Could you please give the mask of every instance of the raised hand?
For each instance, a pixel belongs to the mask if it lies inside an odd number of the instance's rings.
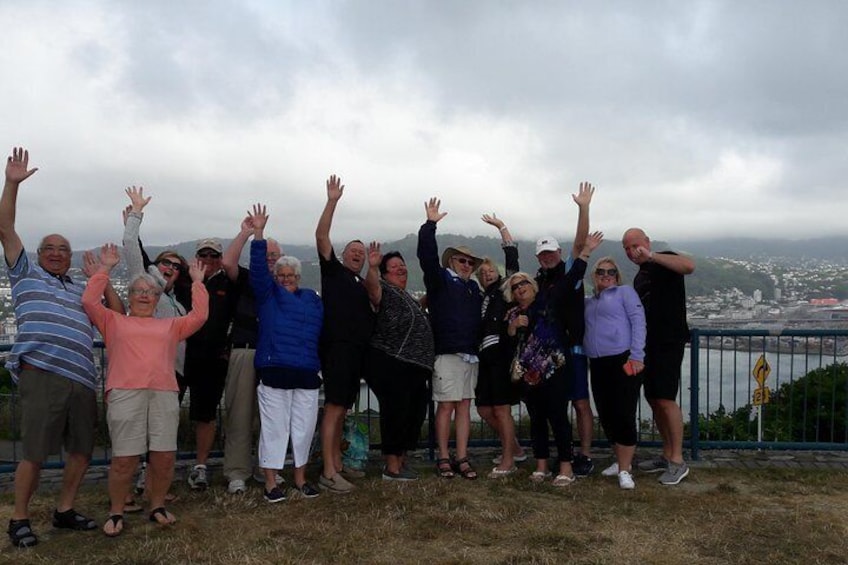
[[[577,205],[581,207],[587,206],[590,204],[595,188],[588,182],[581,182],[579,186],[579,190],[577,194],[572,194],[572,198]]]
[[[368,255],[369,267],[379,267],[381,261],[383,256],[381,252],[381,247],[380,242],[372,241],[369,246]]]
[[[340,177],[336,177],[335,175],[331,175],[326,183],[327,192],[327,196],[328,200],[333,201],[338,201],[342,197],[345,187],[341,183]]]
[[[102,246],[100,250],[99,259],[100,263],[109,270],[110,270],[119,263],[120,257],[117,246],[112,243],[107,243]]]
[[[204,266],[200,260],[196,258],[188,260],[188,271],[192,282],[202,282],[204,278],[205,272]]]
[[[266,212],[266,206],[258,203],[253,205],[253,212],[248,211],[248,216],[245,221],[250,220],[253,230],[264,230],[265,227],[269,218]]]
[[[603,232],[597,231],[589,233],[585,241],[584,248],[588,250],[588,252],[592,252],[602,243],[604,235]]]
[[[254,228],[253,223],[252,217],[248,211],[248,215],[242,220],[240,227],[240,232],[244,233],[248,233],[252,232]]]
[[[131,201],[131,212],[141,213],[146,205],[149,203],[152,197],[144,197],[143,187],[138,187],[132,186],[125,189],[125,192]]]
[[[504,222],[495,216],[494,211],[491,215],[487,214],[482,214],[481,218],[484,222],[495,227],[500,230],[505,226]]]
[[[12,184],[18,184],[28,178],[38,170],[38,168],[28,169],[28,160],[29,158],[28,151],[23,148],[13,148],[12,155],[8,157],[5,172],[5,181]]]
[[[89,278],[98,272],[100,266],[100,262],[97,256],[92,252],[92,251],[88,250],[83,253],[83,265],[82,269],[85,275]]]
[[[132,210],[132,206],[133,205],[129,204],[122,210],[122,218],[123,224],[125,227],[130,213]]]
[[[440,212],[440,205],[441,203],[439,199],[433,196],[428,202],[425,202],[425,209],[428,221],[432,221],[438,223],[441,219],[447,215],[447,212]]]

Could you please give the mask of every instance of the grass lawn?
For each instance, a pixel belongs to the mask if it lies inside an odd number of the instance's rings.
[[[273,506],[263,501],[261,488],[253,484],[246,495],[229,495],[223,482],[202,493],[190,492],[181,481],[174,489],[180,499],[168,508],[179,518],[175,527],[163,528],[148,522],[146,514],[128,515],[122,536],[110,540],[98,530],[82,533],[54,530],[49,523],[54,501],[51,494],[38,494],[33,504],[33,523],[42,543],[34,549],[15,550],[7,541],[0,545],[0,563],[229,563],[252,564],[291,563],[684,563],[688,564],[749,563],[846,563],[848,559],[848,473],[828,470],[755,470],[693,469],[689,478],[676,487],[662,487],[653,475],[636,474],[636,491],[620,491],[616,481],[596,475],[563,489],[529,483],[529,461],[518,474],[503,480],[440,480],[425,466],[419,482],[402,484],[382,482],[375,467],[350,495],[326,494],[312,500],[294,499]],[[102,523],[108,513],[105,486],[85,486],[76,507]],[[11,512],[12,495],[0,495],[0,513],[5,521]]]

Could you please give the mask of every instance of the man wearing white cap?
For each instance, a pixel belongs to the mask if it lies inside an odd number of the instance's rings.
[[[570,399],[576,411],[577,427],[581,451],[574,456],[573,467],[576,476],[585,476],[590,475],[594,468],[591,456],[592,431],[594,419],[589,399],[588,364],[582,346],[584,331],[584,288],[581,280],[562,304],[549,304],[550,307],[561,312],[560,320],[565,326],[566,333],[573,356],[574,377],[571,388]],[[564,277],[575,257],[577,257],[589,232],[589,206],[595,189],[589,182],[581,182],[578,194],[571,196],[579,208],[577,228],[571,254],[565,263],[562,258],[562,251],[557,240],[551,236],[545,236],[536,241],[536,254],[540,267],[535,278],[540,290],[537,299],[547,302],[551,299],[549,292],[560,278]]]

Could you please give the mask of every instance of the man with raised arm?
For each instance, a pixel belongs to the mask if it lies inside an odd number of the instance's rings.
[[[585,477],[592,473],[594,466],[591,456],[591,448],[594,419],[589,399],[588,362],[582,347],[585,326],[584,321],[584,288],[582,278],[568,297],[565,312],[565,319],[560,322],[565,324],[566,333],[573,356],[573,378],[570,397],[576,413],[577,429],[581,451],[574,456],[573,469],[576,476]],[[571,196],[579,209],[576,233],[570,256],[563,262],[561,247],[556,239],[550,236],[546,236],[539,239],[536,246],[536,255],[540,265],[536,278],[539,289],[539,299],[547,301],[550,291],[560,279],[564,277],[581,250],[589,230],[589,208],[595,188],[588,182],[580,182],[578,193]]]
[[[258,326],[255,297],[249,282],[249,270],[238,263],[241,252],[254,230],[250,215],[242,221],[238,233],[223,254],[222,265],[229,278],[237,284],[239,290],[230,335],[230,354],[224,394],[225,412],[225,438],[223,472],[228,481],[228,493],[237,494],[247,492],[246,479],[254,475],[252,454],[254,417],[257,413],[256,373],[254,363],[258,334]],[[266,249],[266,259],[269,271],[273,272],[275,263],[282,255],[281,247],[275,240],[268,238]]]
[[[352,240],[344,247],[341,263],[336,257],[330,238],[330,230],[336,207],[344,192],[341,179],[332,174],[326,183],[327,201],[315,231],[321,274],[321,295],[324,307],[324,320],[320,346],[321,366],[325,399],[321,428],[323,470],[319,480],[319,488],[338,493],[348,492],[355,487],[344,477],[359,478],[364,475],[360,470],[347,469],[343,466],[341,448],[342,429],[345,415],[355,402],[360,388],[360,380],[363,376],[374,320],[367,291],[361,273],[366,261],[366,248],[361,240]]]
[[[663,453],[661,457],[640,463],[637,467],[644,472],[662,472],[659,482],[665,485],[678,485],[690,472],[682,452],[683,432],[682,412],[677,402],[685,343],[689,338],[689,330],[686,318],[685,287],[684,276],[693,273],[696,266],[691,258],[668,251],[655,253],[651,249],[651,241],[641,228],[630,228],[623,235],[622,244],[629,259],[640,267],[633,284],[643,304],[646,319],[647,333],[643,379],[645,398],[651,406],[656,424],[663,442]]]
[[[15,227],[16,205],[19,185],[38,170],[28,168],[28,150],[15,147],[6,164],[4,189],[0,201],[0,236],[12,289],[12,297],[19,331],[6,365],[18,386],[21,412],[22,456],[15,473],[15,502],[7,533],[15,547],[32,547],[39,541],[30,523],[29,503],[38,486],[41,467],[49,455],[59,453],[64,445],[66,455],[62,486],[53,516],[53,527],[77,530],[93,530],[98,525],[72,508],[93,450],[97,411],[95,392],[96,376],[93,355],[93,329],[81,303],[84,286],[67,275],[71,262],[72,249],[68,240],[59,234],[50,234],[43,238],[37,252],[37,264],[31,264]]]

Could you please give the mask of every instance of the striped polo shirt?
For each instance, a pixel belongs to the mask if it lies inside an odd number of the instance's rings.
[[[14,266],[8,268],[13,302],[18,328],[17,336],[6,364],[16,383],[23,362],[78,382],[94,390],[96,385],[93,352],[93,330],[90,320],[80,304],[85,285],[75,283],[67,276],[58,277],[50,274],[37,264],[31,264],[23,249]]]

